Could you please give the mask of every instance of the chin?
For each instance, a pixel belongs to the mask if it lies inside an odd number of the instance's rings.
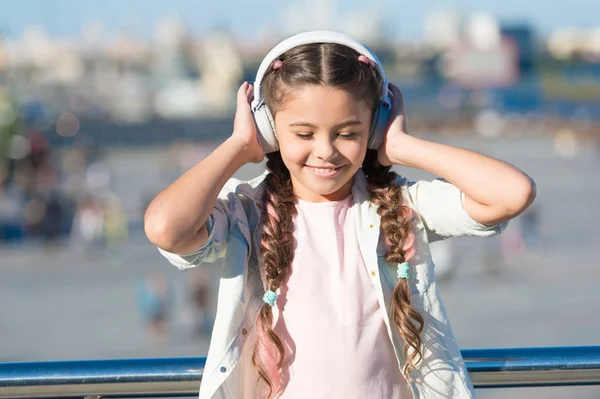
[[[315,187],[312,191],[322,196],[330,196],[338,192],[341,188],[341,187],[326,188],[320,187],[320,191],[319,188]]]
[[[329,194],[333,193],[343,187],[347,179],[343,179],[338,178],[332,179],[326,179],[310,176],[305,177],[302,182],[306,187],[311,189],[311,190],[320,194]]]
[[[307,190],[315,195],[332,200],[339,200],[344,198],[348,193],[340,193],[341,189],[345,191],[346,184],[338,182],[320,182],[308,181],[304,180],[301,183]]]

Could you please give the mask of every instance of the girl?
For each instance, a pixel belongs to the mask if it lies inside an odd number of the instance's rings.
[[[237,110],[231,137],[157,196],[150,205],[145,216],[145,233],[171,263],[182,269],[225,257],[218,297],[218,309],[200,390],[200,398],[473,398],[473,389],[436,286],[429,242],[464,235],[492,236],[501,232],[507,221],[521,213],[535,198],[535,186],[528,176],[506,163],[466,150],[427,141],[407,135],[402,94],[395,85],[388,85],[379,61],[366,47],[344,35],[331,32],[309,32],[288,39],[271,51],[261,65],[254,88],[245,82],[238,91]],[[426,170],[444,179],[408,183],[390,171],[391,164]],[[268,172],[246,183],[231,177],[243,164],[261,162],[266,152]]]

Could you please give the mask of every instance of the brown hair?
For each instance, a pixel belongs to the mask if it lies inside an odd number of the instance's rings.
[[[375,69],[357,60],[360,54],[347,46],[328,43],[302,45],[294,48],[279,57],[281,64],[276,70],[271,66],[265,75],[262,84],[265,100],[274,116],[279,107],[288,99],[293,89],[309,84],[330,86],[346,90],[356,98],[374,107],[378,105],[382,87],[382,78]],[[279,151],[268,155],[267,169],[271,172],[265,177],[265,191],[262,199],[264,210],[261,223],[262,229],[260,257],[261,272],[266,289],[276,291],[285,282],[294,257],[293,218],[296,214],[295,200],[290,174],[283,162]],[[381,223],[380,236],[387,247],[386,260],[392,264],[405,262],[414,252],[414,237],[411,233],[409,211],[403,203],[401,187],[395,183],[397,176],[387,167],[381,166],[377,161],[377,151],[368,150],[362,168],[367,178],[371,201],[378,206]],[[272,328],[273,319],[271,306],[265,302],[260,310],[257,322],[257,340],[252,361],[260,377],[269,387],[268,399],[281,392],[281,368],[285,353],[284,344]],[[403,372],[407,374],[422,358],[422,340],[420,336],[424,322],[422,316],[411,307],[411,291],[407,280],[401,279],[395,287],[391,306],[393,321],[406,344],[404,351],[406,362]]]

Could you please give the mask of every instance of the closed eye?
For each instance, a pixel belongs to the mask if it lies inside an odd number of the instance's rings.
[[[301,138],[299,139],[307,140],[311,138],[312,138],[313,134],[311,133],[296,133],[296,137]]]
[[[346,140],[351,140],[356,138],[357,137],[357,133],[352,132],[354,133],[343,133],[338,134],[338,138],[339,137]],[[312,138],[313,137],[313,133],[304,133],[298,132],[294,134],[296,135],[296,137],[303,140],[308,140]]]

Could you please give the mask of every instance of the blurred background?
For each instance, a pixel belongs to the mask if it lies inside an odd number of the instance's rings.
[[[169,265],[143,235],[143,214],[151,198],[230,135],[237,87],[245,80],[252,82],[261,59],[280,39],[301,31],[320,28],[341,30],[367,43],[379,56],[390,79],[405,92],[410,131],[413,135],[478,151],[508,161],[530,174],[539,186],[536,204],[510,224],[504,235],[491,239],[463,238],[432,246],[440,288],[462,348],[600,345],[598,278],[600,179],[597,175],[600,159],[600,3],[581,0],[541,2],[455,0],[452,6],[439,2],[302,0],[284,3],[272,0],[215,2],[200,0],[79,2],[74,0],[0,0],[3,9],[0,15],[0,361],[19,361],[194,356],[206,356],[214,314],[219,264],[182,272]],[[600,398],[600,388],[584,388],[478,390],[480,398]],[[250,165],[239,171],[237,177],[250,178],[263,171],[263,165]],[[417,170],[397,169],[410,179],[432,178]]]

